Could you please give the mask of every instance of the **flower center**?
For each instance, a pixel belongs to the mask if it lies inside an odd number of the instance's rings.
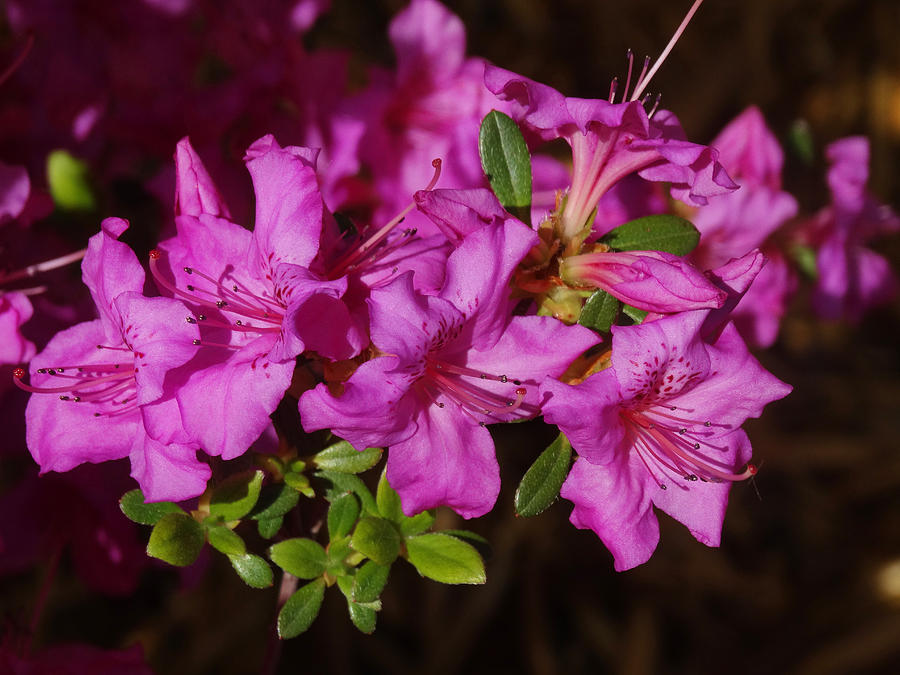
[[[751,477],[757,473],[757,467],[749,462],[741,473],[736,473],[733,468],[715,457],[713,453],[724,453],[728,448],[712,443],[716,428],[727,429],[729,425],[715,424],[710,421],[698,421],[682,415],[679,411],[687,413],[691,411],[673,406],[657,406],[642,408],[625,408],[620,413],[633,442],[632,446],[650,474],[662,490],[667,489],[667,484],[662,476],[676,476],[688,482],[701,481],[707,482],[740,481]],[[678,485],[684,490],[686,486]]]

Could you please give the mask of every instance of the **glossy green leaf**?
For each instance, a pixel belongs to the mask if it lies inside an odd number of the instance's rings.
[[[165,515],[169,513],[183,513],[182,509],[176,504],[169,501],[145,503],[143,493],[139,488],[128,492],[122,496],[119,502],[120,508],[125,515],[132,521],[140,524],[151,525],[155,524]]]
[[[283,516],[277,516],[277,517],[261,519],[257,521],[257,528],[260,536],[265,539],[271,539],[278,534],[282,526],[284,520]]]
[[[450,529],[448,530],[441,530],[441,534],[451,535],[472,545],[484,559],[489,558],[492,553],[492,548],[489,541],[484,537],[474,532],[463,530]]]
[[[374,632],[377,621],[377,612],[372,608],[352,601],[348,601],[348,611],[352,622],[356,628],[365,634],[370,634]]]
[[[332,502],[329,508],[327,516],[327,526],[330,540],[341,538],[346,536],[351,532],[355,525],[360,513],[360,506],[356,497],[352,494],[345,494]]]
[[[400,498],[396,491],[390,486],[387,480],[386,471],[383,471],[378,484],[376,492],[376,501],[379,512],[381,516],[398,524],[402,522],[405,518],[403,512]]]
[[[351,540],[351,546],[358,552],[382,565],[390,565],[400,553],[402,541],[402,537],[394,524],[384,518],[367,517],[359,521]]]
[[[400,529],[402,534],[406,537],[417,535],[427,531],[433,524],[435,520],[435,515],[433,511],[424,511],[411,517],[405,518],[400,522]]]
[[[632,320],[634,324],[641,324],[647,316],[648,312],[623,303],[622,308],[622,312]]]
[[[353,474],[357,474],[366,470],[377,464],[381,457],[382,452],[380,448],[367,448],[361,451],[356,451],[348,441],[340,441],[316,454],[313,458],[313,463],[321,469]]]
[[[377,516],[378,510],[375,499],[370,491],[358,476],[329,470],[320,470],[314,476],[327,480],[332,484],[332,488],[326,492],[326,497],[330,502],[347,493],[353,493],[359,498],[363,508],[367,512]]]
[[[619,311],[620,301],[616,298],[603,290],[597,290],[586,300],[577,323],[602,333],[609,333]]]
[[[319,613],[324,595],[325,583],[323,579],[317,579],[296,590],[287,601],[279,613],[277,621],[278,636],[283,639],[292,638],[306,631]]]
[[[211,515],[220,517],[226,521],[238,520],[250,512],[257,502],[260,495],[263,475],[261,470],[231,475],[214,488],[211,496],[209,510]]]
[[[54,203],[59,209],[70,211],[89,211],[95,209],[96,201],[91,188],[87,164],[64,150],[54,150],[47,156],[47,178]]]
[[[442,583],[453,584],[483,584],[485,580],[485,572],[483,560],[474,547],[455,537],[440,533],[429,533],[408,538],[406,542],[409,560],[423,576]]]
[[[236,555],[240,556],[246,553],[246,547],[242,538],[232,530],[226,526],[221,524],[211,526],[207,530],[207,538],[211,546],[222,553],[229,556]]]
[[[283,570],[301,579],[311,579],[321,575],[325,572],[327,560],[326,552],[322,546],[313,540],[304,538],[293,538],[275,544],[269,548],[269,558]]]
[[[272,586],[273,582],[273,573],[271,568],[267,562],[260,556],[249,553],[241,555],[230,555],[229,559],[233,567],[241,579],[248,585],[254,588],[266,588]]]
[[[514,502],[516,513],[521,516],[533,516],[542,512],[558,498],[560,489],[570,469],[572,450],[570,443],[561,432],[551,445],[542,452],[525,474],[515,493]]]
[[[151,532],[147,548],[147,554],[176,566],[187,566],[194,562],[202,549],[205,542],[205,534],[203,526],[189,516],[183,513],[168,513],[158,521]]]
[[[510,117],[501,112],[494,110],[486,115],[481,124],[479,136],[479,150],[482,166],[494,193],[505,209],[524,222],[530,223],[530,209],[532,194],[532,173],[531,160],[526,143],[518,126]]]
[[[690,221],[673,215],[659,214],[636,219],[617,227],[602,237],[600,241],[615,250],[623,251],[636,250],[648,250],[661,251],[681,256],[689,254],[699,242],[700,234]]]
[[[348,574],[349,570],[346,560],[351,554],[355,555],[350,546],[350,537],[346,537],[341,539],[336,539],[330,542],[326,550],[327,558],[326,573],[332,576],[337,577],[340,582],[344,575]]]
[[[382,565],[370,560],[359,567],[354,577],[351,593],[352,601],[361,603],[372,602],[378,599],[386,584],[390,570],[390,566]]]
[[[261,520],[283,516],[293,509],[299,503],[299,495],[297,491],[284,483],[273,483],[262,487],[257,501],[249,515],[252,519]]]

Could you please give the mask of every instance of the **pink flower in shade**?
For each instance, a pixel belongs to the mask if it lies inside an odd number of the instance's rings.
[[[818,213],[807,226],[807,235],[812,242],[819,245],[817,260],[818,276],[813,303],[817,313],[826,318],[846,318],[858,321],[867,309],[888,302],[897,292],[897,280],[886,259],[864,246],[870,239],[900,231],[900,220],[890,208],[881,204],[867,193],[869,154],[869,143],[865,137],[850,137],[827,146],[826,155],[831,163],[827,178],[832,198],[832,204]]]
[[[281,148],[270,135],[251,145],[245,158],[256,192],[255,229],[251,232],[223,217],[228,212],[198,157],[185,139],[179,146],[177,157],[178,170],[176,236],[161,243],[151,254],[150,268],[161,291],[183,300],[194,310],[181,315],[180,322],[199,328],[200,334],[190,342],[199,347],[194,358],[171,376],[178,384],[176,396],[186,430],[208,453],[229,459],[242,455],[269,425],[269,418],[289,386],[298,354],[311,350],[328,359],[346,359],[358,353],[365,344],[365,336],[357,329],[341,299],[347,287],[346,277],[326,281],[307,268],[318,254],[324,210],[314,170],[315,151],[297,147]]]
[[[26,410],[27,445],[42,471],[67,471],[80,464],[130,457],[133,476],[150,500],[182,500],[202,493],[210,474],[209,467],[196,459],[197,446],[185,435],[167,376],[170,370],[190,360],[196,352],[197,327],[183,322],[188,309],[180,302],[166,298],[143,297],[144,273],[131,250],[116,238],[128,227],[124,220],[112,218],[103,221],[101,232],[91,238],[83,264],[83,278],[95,302],[100,318],[74,326],[57,334],[31,363],[31,385],[23,383],[24,369],[16,369],[15,380],[20,387],[33,393]]]
[[[653,505],[685,524],[697,539],[708,546],[718,546],[730,483],[753,476],[756,468],[748,463],[752,448],[741,426],[748,417],[758,417],[767,403],[786,396],[791,388],[771,375],[752,357],[734,327],[726,324],[713,343],[705,341],[702,334],[708,312],[687,312],[636,326],[614,327],[611,366],[573,387],[548,378],[540,389],[549,398],[544,405],[544,418],[566,434],[579,456],[560,493],[576,505],[570,519],[576,527],[593,529],[613,554],[616,570],[626,570],[647,561],[658,543],[659,531]]]
[[[543,141],[562,138],[571,146],[573,159],[573,176],[557,229],[563,241],[582,241],[590,235],[590,217],[603,195],[623,178],[636,173],[646,180],[670,182],[673,197],[696,205],[707,204],[707,198],[733,190],[735,186],[717,160],[717,152],[709,147],[687,142],[676,118],[668,111],[657,111],[655,106],[648,112],[634,94],[629,101],[627,83],[620,103],[613,103],[616,92],[614,85],[608,100],[567,98],[552,88],[503,69],[486,66],[485,81],[488,88],[503,99],[513,102],[513,116],[524,126],[525,131]],[[638,96],[647,79],[643,73],[634,92]]]
[[[566,326],[550,317],[510,316],[509,280],[518,263],[534,244],[537,236],[521,222],[509,220],[499,226],[482,228],[469,235],[449,258],[446,281],[438,296],[426,296],[415,292],[408,274],[370,293],[371,340],[381,355],[362,364],[344,385],[342,393],[333,396],[323,384],[304,394],[300,401],[301,422],[307,431],[329,428],[359,449],[369,446],[389,446],[387,478],[401,496],[404,512],[410,514],[439,505],[448,505],[466,518],[484,514],[492,507],[501,486],[492,440],[484,425],[539,414],[538,384],[546,375],[558,376],[583,351],[597,342],[596,334],[579,326]]]

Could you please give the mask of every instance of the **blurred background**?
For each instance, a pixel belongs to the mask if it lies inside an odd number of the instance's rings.
[[[552,440],[539,424],[493,427],[505,488],[492,515],[464,525],[487,537],[493,546],[486,587],[446,587],[423,581],[409,565],[394,566],[374,636],[357,634],[337,593],[327,593],[322,613],[309,632],[284,644],[279,673],[620,673],[900,673],[900,301],[873,312],[859,325],[827,323],[813,317],[801,293],[774,347],[758,356],[769,370],[796,388],[789,398],[769,406],[763,419],[747,424],[761,470],[754,481],[734,486],[720,550],[698,544],[682,526],[661,514],[661,543],[650,562],[628,573],[614,573],[611,556],[593,534],[571,528],[565,501],[532,520],[513,518],[512,491],[538,451]],[[707,142],[746,105],[757,104],[786,149],[785,186],[809,213],[828,202],[822,147],[837,138],[864,133],[872,142],[871,190],[884,202],[900,206],[900,4],[895,0],[707,0],[652,84],[664,107],[677,113],[691,141]],[[130,597],[103,596],[88,591],[65,559],[48,597],[37,645],[79,641],[113,649],[141,641],[150,666],[159,674],[257,673],[270,635],[276,590],[256,591],[243,586],[222,556],[210,556],[201,572],[176,574],[160,565],[143,570]],[[626,49],[656,58],[689,7],[689,1],[461,0],[446,3],[467,25],[469,53],[551,85],[570,96],[606,97],[611,77],[624,75]],[[303,39],[307,48],[352,48],[351,77],[362,86],[367,63],[392,64],[386,24],[405,2],[336,0]],[[46,571],[41,565],[0,579],[5,622],[28,612]],[[812,166],[791,150],[791,133],[802,119],[817,147]],[[872,245],[900,268],[900,243],[895,238]],[[453,513],[440,514],[444,527],[463,526]],[[22,398],[5,398],[4,406],[20,406]]]

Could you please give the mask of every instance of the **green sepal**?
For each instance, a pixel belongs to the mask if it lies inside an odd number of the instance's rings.
[[[569,471],[571,464],[572,446],[561,432],[556,439],[543,451],[524,475],[515,493],[514,502],[516,514],[520,516],[533,516],[542,512],[558,498],[560,489]]]
[[[356,451],[348,441],[341,441],[326,448],[315,455],[312,459],[313,463],[320,469],[352,474],[358,474],[374,466],[380,460],[382,452],[381,448],[367,448],[361,451]]]
[[[256,504],[260,494],[264,473],[260,470],[255,470],[232,475],[213,488],[210,500],[209,511],[212,516],[220,516],[224,521],[233,521],[238,520],[249,513]]]
[[[420,534],[428,530],[434,524],[435,518],[435,512],[430,510],[428,511],[423,511],[411,517],[405,517],[400,523],[400,527],[401,533],[404,537],[408,537]]]
[[[323,547],[313,540],[304,538],[293,538],[276,543],[269,548],[269,558],[284,571],[302,579],[312,579],[321,575],[326,571],[327,556]]]
[[[223,524],[215,524],[206,528],[207,539],[211,546],[220,552],[228,556],[240,556],[246,553],[246,546],[242,538],[232,530]]]
[[[134,489],[124,494],[119,501],[121,511],[133,522],[146,525],[154,525],[165,515],[169,513],[185,513],[176,503],[166,501],[146,503],[141,489]]]
[[[614,229],[600,238],[600,242],[607,245],[612,249],[620,251],[641,250],[661,251],[680,256],[688,255],[699,243],[700,233],[690,221],[673,215],[659,214],[639,218],[628,222]]]
[[[375,499],[370,491],[359,477],[351,474],[325,470],[316,471],[315,477],[327,480],[332,484],[332,488],[326,491],[326,499],[332,501],[347,493],[354,493],[359,498],[363,508],[366,512],[375,515],[379,514]]]
[[[360,514],[360,504],[356,497],[352,494],[345,494],[332,502],[329,508],[327,516],[327,526],[330,540],[342,538],[348,535],[353,529]]]
[[[453,584],[484,584],[486,579],[483,560],[475,548],[458,538],[441,533],[428,533],[406,539],[406,543],[409,561],[414,565],[421,575],[442,583]]]
[[[641,324],[647,316],[648,312],[632,306],[623,303],[622,308],[622,312],[631,319],[634,324]]]
[[[391,566],[382,565],[370,560],[359,567],[354,575],[351,590],[351,598],[353,602],[362,603],[374,602],[378,599],[387,582]]]
[[[306,631],[318,615],[324,597],[325,581],[320,578],[305,585],[292,594],[280,611],[277,620],[277,629],[280,639],[286,639],[294,637]]]
[[[525,223],[530,223],[530,212],[532,193],[532,169],[531,160],[526,143],[518,126],[510,117],[494,109],[485,116],[480,126],[479,139],[479,152],[483,169],[498,200],[505,209]]]
[[[260,536],[265,539],[270,539],[277,535],[281,528],[284,520],[283,516],[277,516],[277,517],[261,519],[257,521],[257,529]]]
[[[191,564],[195,561],[203,547],[206,538],[203,526],[191,517],[183,513],[167,513],[155,525],[152,529],[147,547],[147,554],[175,566],[186,566]]]
[[[257,520],[269,519],[283,516],[293,509],[299,502],[299,495],[297,491],[285,483],[273,483],[262,487],[257,501],[253,508],[248,514],[250,518]]]
[[[273,573],[271,568],[267,562],[260,556],[250,553],[246,553],[242,555],[228,555],[230,562],[240,578],[249,586],[255,588],[264,588],[271,587],[273,583]]]
[[[390,565],[400,553],[403,540],[396,526],[385,518],[367,517],[360,520],[356,527],[351,540],[351,545],[356,551],[382,565]]]
[[[600,333],[609,333],[619,311],[621,303],[618,299],[603,290],[597,290],[586,300],[578,320],[579,324],[592,329]]]
[[[96,206],[96,201],[90,183],[88,165],[65,150],[58,149],[50,152],[47,158],[46,173],[50,191],[53,201],[57,208],[67,211],[92,211]]]

